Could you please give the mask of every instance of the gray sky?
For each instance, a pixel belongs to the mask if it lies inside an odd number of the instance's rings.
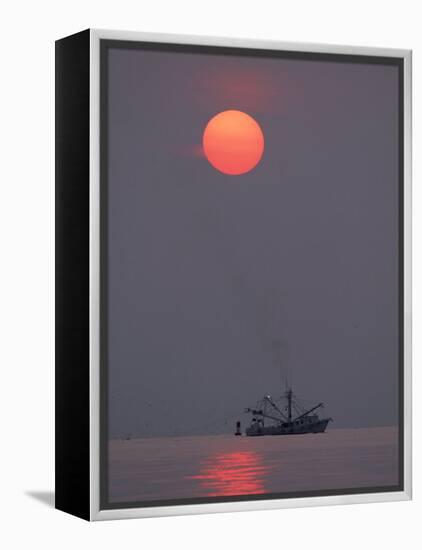
[[[173,53],[114,49],[109,53],[109,385],[110,436],[187,434],[232,431],[234,419],[248,420],[242,410],[266,394],[281,395],[281,370],[290,370],[296,395],[313,402],[325,401],[327,414],[335,419],[332,427],[396,425],[397,421],[398,337],[398,243],[397,239],[398,155],[398,68],[390,66]],[[265,137],[265,153],[255,170],[242,176],[227,176],[212,168],[200,152],[203,129],[212,116],[225,109],[243,110],[258,120]]]

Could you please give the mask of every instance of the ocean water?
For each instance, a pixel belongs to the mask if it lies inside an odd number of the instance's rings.
[[[398,484],[398,429],[394,427],[356,429],[329,429],[323,434],[309,434],[289,436],[239,437],[224,435],[112,440],[109,444],[109,502],[125,502],[247,495],[331,489],[392,486]]]

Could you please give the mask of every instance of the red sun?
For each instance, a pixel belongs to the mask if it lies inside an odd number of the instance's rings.
[[[228,110],[219,113],[209,120],[203,133],[203,151],[210,164],[215,168],[225,174],[234,175],[240,175],[249,172],[258,164],[262,157],[264,149],[264,136],[259,124],[250,116],[242,111],[234,110]]]

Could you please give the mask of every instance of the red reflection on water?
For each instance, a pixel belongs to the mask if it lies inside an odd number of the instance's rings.
[[[254,452],[246,451],[221,454],[215,456],[207,460],[203,466],[199,474],[194,476],[189,476],[190,478],[199,480],[201,487],[206,491],[208,496],[228,496],[265,493],[263,477],[269,469],[261,464],[261,456]]]

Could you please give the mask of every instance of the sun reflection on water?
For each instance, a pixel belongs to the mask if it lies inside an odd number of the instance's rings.
[[[259,494],[265,492],[264,481],[264,477],[269,468],[262,464],[262,459],[258,453],[249,451],[237,452],[214,455],[206,460],[203,464],[198,475],[190,476],[188,478],[198,480],[202,489],[206,491],[207,496],[231,496],[238,495]]]

